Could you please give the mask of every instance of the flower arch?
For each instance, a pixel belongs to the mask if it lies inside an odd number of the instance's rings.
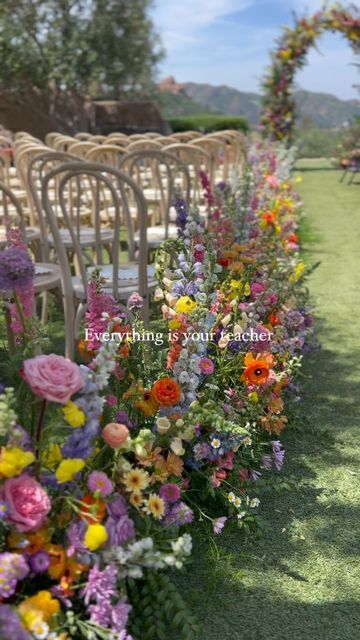
[[[339,32],[345,36],[356,53],[360,53],[360,13],[355,4],[346,9],[340,5],[332,5],[329,9],[325,7],[309,18],[297,19],[294,28],[285,27],[282,34],[277,43],[277,48],[272,54],[272,63],[263,84],[264,89],[263,108],[261,119],[262,128],[270,138],[290,142],[296,118],[296,106],[291,94],[295,73],[305,65],[308,51],[315,43],[318,37],[326,31]]]

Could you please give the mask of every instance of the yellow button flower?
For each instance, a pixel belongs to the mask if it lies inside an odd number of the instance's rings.
[[[82,427],[85,423],[85,415],[81,408],[72,401],[68,401],[65,405],[62,410],[66,421],[69,425],[75,428]]]
[[[3,448],[0,455],[0,475],[10,478],[21,474],[24,468],[30,465],[34,462],[35,458],[34,454],[32,452],[24,451],[17,447],[7,448]]]
[[[179,299],[176,303],[175,307],[177,312],[180,313],[184,313],[188,314],[192,312],[197,306],[197,303],[194,301],[188,296],[183,296],[179,298]]]
[[[85,534],[84,542],[87,548],[92,551],[96,550],[100,547],[107,541],[108,537],[107,531],[103,525],[97,523],[95,524],[91,524],[89,525]]]
[[[76,458],[70,458],[62,461],[56,471],[56,476],[58,483],[62,483],[67,482],[74,480],[76,474],[84,468],[85,464],[84,460]]]

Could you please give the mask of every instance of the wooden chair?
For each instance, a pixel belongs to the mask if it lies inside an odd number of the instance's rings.
[[[149,139],[143,137],[143,138],[133,141],[127,146],[127,153],[129,153],[135,151],[146,149],[157,149],[161,150],[162,149],[162,145],[160,143],[153,140]]]
[[[105,143],[101,145],[87,151],[85,158],[88,162],[106,164],[119,169],[120,163],[122,158],[126,152],[126,148],[113,144]]]
[[[200,171],[205,171],[210,177],[213,172],[213,160],[211,155],[204,149],[196,146],[196,144],[174,143],[164,148],[165,151],[177,157],[179,161],[188,166],[188,168],[191,181],[190,194],[190,198],[191,202],[197,205],[201,205],[203,202],[203,197],[200,176]]]
[[[75,135],[75,138],[80,141],[86,141],[93,136],[91,135],[93,134],[86,132],[80,132]]]
[[[98,147],[98,144],[90,141],[76,141],[72,143],[74,144],[70,144],[67,149],[67,153],[85,159],[86,155],[89,151]]]
[[[100,267],[107,282],[107,289],[116,299],[125,300],[136,290],[144,299],[143,319],[147,324],[149,316],[149,290],[155,288],[156,281],[151,270],[147,267],[146,202],[140,189],[130,177],[114,168],[104,165],[88,163],[68,163],[52,170],[45,176],[42,186],[42,202],[54,240],[58,260],[61,267],[66,331],[66,356],[72,358],[74,353],[74,344],[86,306],[87,287],[90,269],[82,249],[77,231],[80,225],[80,220],[74,221],[74,211],[69,211],[66,193],[86,181],[92,182],[94,202],[94,228],[97,241],[95,248],[95,265]],[[75,275],[62,239],[57,221],[49,196],[49,187],[55,178],[58,184],[59,198],[65,224],[72,239],[78,270]],[[101,238],[101,207],[104,196],[108,201],[111,197],[114,213],[114,232],[110,264],[104,264],[104,253]],[[128,203],[130,191],[138,210],[140,231],[139,248],[139,261],[137,265],[132,263],[134,256],[134,245]],[[120,263],[120,227],[125,224],[128,238],[128,260],[126,264]]]
[[[190,185],[190,177],[187,166],[174,155],[158,149],[147,149],[130,152],[122,158],[120,168],[130,175],[142,190],[149,210],[154,209],[160,215],[152,214],[152,223],[147,229],[147,239],[149,250],[157,247],[167,238],[177,236],[177,228],[171,221],[171,210],[176,189],[180,189],[187,201],[189,201]],[[139,244],[139,231],[134,234],[135,243]]]

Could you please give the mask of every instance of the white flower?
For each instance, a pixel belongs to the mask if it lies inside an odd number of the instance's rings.
[[[221,441],[217,438],[213,438],[211,441],[211,446],[215,449],[216,449],[220,448],[221,444]]]
[[[231,314],[228,314],[221,320],[221,324],[225,327],[230,323],[231,319]]]
[[[230,492],[227,497],[228,497],[228,501],[231,503],[234,503],[236,499],[236,497],[234,493],[232,492]]]
[[[183,447],[181,438],[175,437],[171,442],[170,447],[173,452],[177,455],[179,456],[183,455],[185,451]]]
[[[229,337],[226,335],[225,335],[221,337],[218,343],[218,347],[222,349],[227,347],[229,341]]]
[[[259,506],[260,502],[261,501],[257,498],[253,498],[250,502],[250,506],[251,508],[255,508]]]
[[[239,508],[241,505],[242,501],[239,497],[235,497],[237,498],[233,501],[234,506],[237,508]]]
[[[245,517],[246,513],[245,511],[242,511],[238,513],[237,516],[238,519],[241,519]]]
[[[188,384],[190,380],[190,376],[189,375],[186,371],[182,371],[179,376],[178,379],[179,383],[182,384]]]
[[[163,435],[164,434],[170,429],[171,425],[171,424],[167,417],[161,417],[157,418],[156,423],[158,433]]]
[[[159,287],[158,286],[155,290],[154,295],[154,299],[155,301],[159,301],[163,299],[164,298],[164,294],[163,290]]]

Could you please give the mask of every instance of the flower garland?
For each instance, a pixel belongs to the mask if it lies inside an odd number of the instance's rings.
[[[261,117],[261,124],[266,133],[271,139],[278,140],[290,141],[295,123],[296,111],[296,105],[291,96],[291,91],[295,75],[305,64],[308,51],[324,31],[338,32],[346,37],[354,51],[359,53],[360,45],[360,22],[359,9],[353,4],[347,9],[343,8],[340,4],[336,4],[315,13],[312,17],[297,19],[294,28],[285,27],[282,36],[278,39],[276,49],[272,54],[272,63],[263,84],[264,91],[263,110]]]

